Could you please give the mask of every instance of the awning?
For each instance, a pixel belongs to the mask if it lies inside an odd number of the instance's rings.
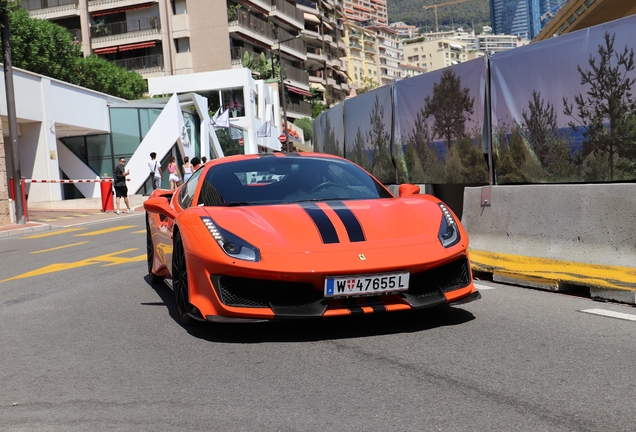
[[[113,14],[130,11],[134,10],[150,8],[156,3],[150,1],[149,3],[145,3],[127,7],[123,7],[103,10],[99,11],[92,12],[91,15],[93,17],[101,16],[109,14]]]
[[[303,13],[305,21],[309,21],[311,22],[318,23],[321,21],[315,15],[307,13]]]
[[[131,50],[138,49],[153,47],[156,45],[156,41],[148,41],[150,42],[145,42],[141,43],[119,46],[119,52]]]
[[[450,43],[449,46],[450,44],[451,49],[462,50],[463,48],[463,46],[462,45]]]
[[[146,48],[153,47],[157,44],[155,41],[148,41],[150,42],[145,42],[133,44],[118,46],[110,47],[95,49],[93,54],[109,54],[113,53],[126,51],[130,50]]]
[[[116,47],[109,47],[97,49],[94,50],[94,54],[109,54],[117,52],[118,48],[118,47],[114,46]]]
[[[286,84],[286,86],[287,90],[292,92],[298,94],[306,96],[312,96],[312,95],[309,91],[302,89]]]
[[[323,25],[328,28],[328,29],[333,30],[332,24],[331,26],[329,23],[323,22]]]

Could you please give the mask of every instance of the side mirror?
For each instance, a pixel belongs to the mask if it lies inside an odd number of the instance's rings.
[[[171,206],[167,198],[163,197],[156,197],[154,198],[148,198],[144,203],[144,210],[148,211],[161,214],[168,217],[172,219],[176,218],[177,214]]]
[[[416,185],[410,184],[401,184],[399,187],[399,195],[400,197],[404,197],[409,196],[415,194],[420,194],[420,187]]]

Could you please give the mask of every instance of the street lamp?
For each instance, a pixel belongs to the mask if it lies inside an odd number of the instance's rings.
[[[285,141],[287,148],[287,152],[291,152],[290,147],[288,129],[287,121],[286,100],[284,83],[282,63],[281,52],[281,43],[289,41],[297,38],[301,36],[300,34],[295,36],[281,41],[277,41],[278,45],[278,51],[279,69],[280,81],[283,109],[283,119],[285,123],[284,129]]]

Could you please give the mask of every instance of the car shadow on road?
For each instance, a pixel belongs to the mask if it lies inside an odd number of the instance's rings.
[[[463,309],[446,306],[442,306],[418,310],[389,313],[382,313],[341,317],[285,320],[260,323],[238,324],[225,324],[200,322],[188,327],[181,323],[177,313],[172,290],[163,284],[151,284],[146,276],[147,283],[153,288],[163,301],[169,314],[177,324],[182,325],[192,336],[212,342],[237,343],[292,342],[305,342],[366,337],[402,333],[420,332],[440,327],[460,325],[475,319],[473,314]]]

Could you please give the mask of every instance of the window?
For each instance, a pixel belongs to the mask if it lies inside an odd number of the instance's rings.
[[[576,19],[576,16],[573,14],[569,16],[567,20],[568,24],[572,24]]]
[[[585,11],[586,9],[582,6],[580,6],[576,11],[577,16],[578,16],[582,15]]]
[[[236,88],[234,89],[222,90],[221,95],[224,109],[229,109],[231,117],[241,117],[245,116],[245,112],[243,92],[243,88]]]
[[[185,37],[186,38],[179,38],[174,40],[175,44],[175,48],[177,53],[182,53],[189,52],[190,50],[189,42],[189,38]]]
[[[595,3],[596,0],[587,0],[584,2],[585,6],[587,6],[589,9],[589,5],[590,6]]]
[[[183,188],[181,190],[179,196],[179,202],[182,208],[187,209],[192,203],[192,202],[200,176],[204,169],[199,169],[190,177]]]

